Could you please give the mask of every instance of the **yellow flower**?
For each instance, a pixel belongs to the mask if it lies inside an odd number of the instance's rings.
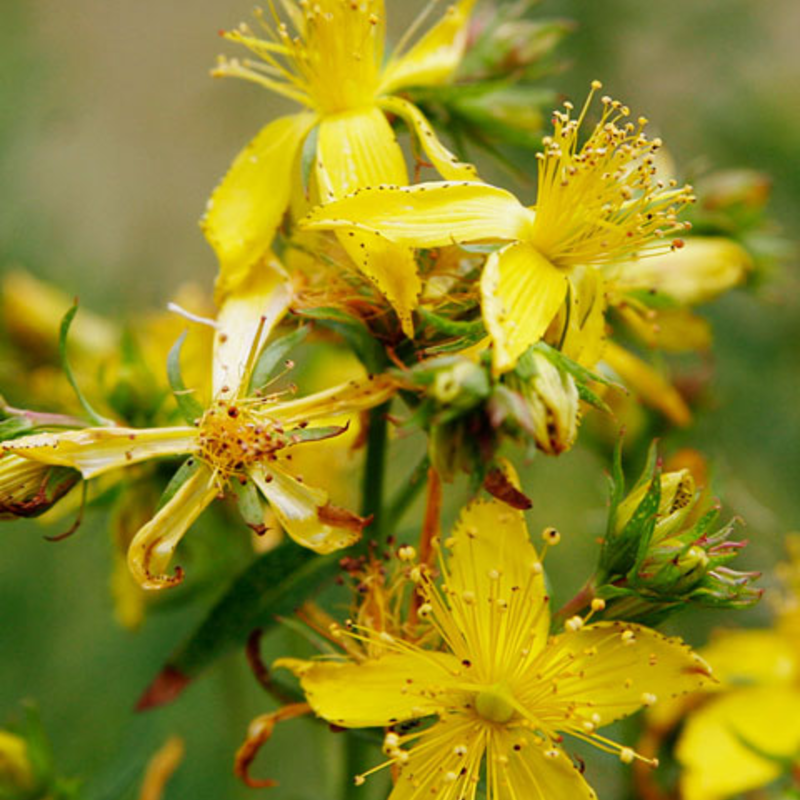
[[[544,334],[566,298],[571,274],[578,267],[598,267],[642,253],[664,252],[674,245],[667,237],[686,228],[676,217],[681,208],[693,200],[691,189],[669,181],[668,187],[655,177],[654,155],[662,145],[659,139],[649,140],[644,132],[645,118],[628,123],[629,108],[604,96],[602,116],[585,142],[578,146],[582,123],[599,82],[595,83],[578,119],[571,118],[572,104],[566,103],[566,110],[553,112],[554,133],[544,140],[545,150],[539,154],[537,205],[528,208],[506,190],[475,182],[439,182],[407,187],[382,187],[360,190],[348,197],[313,210],[305,224],[307,228],[370,232],[408,246],[431,248],[455,243],[502,242],[508,243],[488,257],[481,279],[482,314],[494,344],[494,368],[501,372],[512,368],[521,354]]]
[[[540,800],[592,798],[596,796],[561,745],[563,733],[587,741],[629,763],[638,755],[599,734],[597,729],[656,701],[695,689],[710,678],[708,666],[682,643],[637,625],[620,622],[585,624],[579,617],[570,621],[567,632],[550,637],[550,614],[541,563],[529,539],[523,514],[495,500],[477,500],[464,509],[451,537],[445,543],[450,552],[441,558],[442,586],[438,588],[423,570],[420,587],[424,599],[418,613],[431,624],[426,641],[438,635],[442,647],[435,649],[352,624],[350,635],[374,643],[372,655],[358,660],[277,661],[298,675],[311,708],[327,721],[343,727],[384,727],[428,717],[437,718],[429,727],[389,730],[383,748],[398,772],[391,800],[436,796],[446,800],[475,797],[484,761],[488,799],[525,798]]]
[[[329,505],[327,491],[305,484],[292,468],[290,448],[304,440],[313,440],[315,428],[306,428],[309,421],[369,408],[387,400],[395,390],[394,380],[384,377],[350,382],[303,398],[283,399],[281,395],[258,392],[248,397],[255,358],[271,330],[285,312],[292,297],[283,271],[275,261],[240,286],[240,293],[230,295],[217,316],[212,375],[213,401],[194,425],[157,428],[102,427],[31,435],[0,443],[0,453],[10,453],[29,462],[72,467],[87,480],[127,466],[163,456],[190,456],[194,469],[153,518],[136,533],[128,551],[128,565],[142,587],[154,590],[177,583],[183,578],[180,568],[171,576],[165,574],[180,539],[208,505],[224,491],[230,480],[251,480],[260,491],[289,535],[301,544],[323,554],[351,544],[358,538],[365,521],[353,514]],[[330,429],[320,429],[318,439]]]
[[[702,654],[713,666],[721,682],[716,693],[697,710],[691,713],[678,741],[676,755],[683,768],[681,776],[681,796],[686,800],[723,800],[771,783],[783,773],[791,763],[800,765],[800,590],[800,536],[788,540],[795,557],[783,576],[789,592],[781,606],[777,621],[772,629],[724,630],[717,633]]]
[[[475,179],[474,167],[461,163],[440,143],[426,118],[413,104],[395,94],[401,87],[438,84],[447,80],[457,68],[466,42],[468,18],[475,0],[460,0],[448,8],[443,18],[409,49],[403,48],[406,40],[384,61],[385,14],[383,0],[316,0],[312,3],[286,0],[282,3],[289,23],[282,21],[270,3],[272,18],[258,10],[256,19],[266,38],[259,38],[246,24],[224,36],[247,47],[259,60],[221,59],[213,75],[244,78],[303,105],[305,111],[270,122],[240,154],[210,199],[202,226],[221,263],[217,289],[220,298],[235,287],[267,251],[289,205],[307,202],[298,161],[310,152],[312,200],[324,202],[365,186],[409,182],[405,160],[386,115],[400,116],[408,125],[425,155],[442,176],[449,179]],[[413,333],[411,315],[421,288],[412,250],[375,238],[356,235],[341,240],[356,264],[392,303],[407,334]]]

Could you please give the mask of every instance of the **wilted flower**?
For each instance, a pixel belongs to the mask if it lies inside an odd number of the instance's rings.
[[[236,294],[230,294],[217,317],[213,364],[213,402],[204,410],[196,401],[189,407],[198,413],[191,425],[146,429],[108,426],[30,435],[0,443],[0,450],[38,465],[55,465],[78,470],[85,480],[136,463],[164,456],[189,456],[179,476],[167,491],[155,516],[135,534],[128,551],[128,563],[137,580],[144,588],[159,589],[182,581],[180,567],[172,577],[165,574],[180,539],[208,505],[234,481],[245,484],[250,480],[272,507],[285,530],[300,543],[319,552],[328,552],[356,541],[366,520],[329,504],[327,491],[306,484],[293,471],[287,450],[300,443],[336,434],[340,429],[306,427],[310,421],[336,414],[356,411],[382,403],[395,391],[395,381],[386,377],[351,382],[301,399],[287,399],[250,386],[257,358],[271,330],[285,312],[291,296],[283,271],[276,265],[254,277]],[[175,397],[186,406],[186,390],[180,390]],[[257,494],[254,506],[260,508]]]

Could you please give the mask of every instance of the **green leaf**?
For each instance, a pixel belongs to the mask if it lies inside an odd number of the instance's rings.
[[[309,328],[304,326],[276,339],[265,346],[258,358],[254,367],[251,380],[251,392],[260,389],[270,381],[276,368],[285,358],[292,349],[303,342],[308,334]]]
[[[291,444],[298,444],[323,440],[333,438],[346,432],[349,425],[338,426],[296,427],[286,433]]]
[[[197,470],[202,462],[195,456],[189,456],[183,463],[174,474],[167,485],[158,501],[156,511],[162,509],[174,496],[180,488]]]
[[[180,412],[185,421],[192,426],[203,416],[204,409],[193,395],[194,391],[186,388],[183,382],[180,364],[180,354],[188,332],[185,330],[170,350],[167,361],[167,370],[168,380]]]
[[[322,325],[342,336],[370,374],[378,374],[383,371],[387,363],[385,352],[380,344],[362,321],[334,308],[323,307],[303,310],[302,315],[318,321]]]
[[[0,442],[18,437],[33,430],[35,426],[30,420],[22,416],[10,416],[0,422]]]
[[[78,310],[78,304],[77,299],[72,307],[65,314],[60,325],[59,340],[59,351],[62,368],[82,407],[93,424],[101,426],[115,425],[114,421],[107,419],[95,411],[81,391],[73,374],[67,355],[67,344],[69,331]]]
[[[485,327],[482,319],[467,321],[452,320],[420,307],[417,311],[424,322],[444,334],[454,336],[462,336],[478,334],[485,335]]]
[[[576,381],[576,386],[580,399],[599,410],[610,414],[612,413],[610,407],[595,393],[584,383]]]
[[[202,622],[175,652],[160,675],[140,701],[140,708],[156,707],[175,698],[186,685],[228,651],[243,646],[252,630],[259,628],[265,631],[275,626],[278,617],[289,615],[326,580],[334,576],[339,568],[340,554],[318,556],[292,542],[286,542],[253,562],[232,584]]]
[[[585,368],[562,353],[544,342],[539,342],[530,348],[536,350],[547,358],[555,366],[559,369],[572,375],[578,381],[584,383],[595,382],[605,385],[613,385],[613,382],[601,375]]]

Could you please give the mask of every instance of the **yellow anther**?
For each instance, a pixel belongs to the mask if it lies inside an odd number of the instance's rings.
[[[635,759],[636,755],[634,749],[627,747],[625,747],[620,750],[619,755],[621,762],[625,764],[631,764]]]
[[[582,617],[576,615],[570,618],[566,621],[564,625],[565,629],[571,632],[575,632],[581,629],[584,625],[584,621]]]
[[[362,786],[366,782],[366,778],[362,775],[358,775],[354,776],[354,784],[357,786]]]
[[[558,545],[561,539],[561,535],[557,529],[553,527],[546,527],[542,533],[542,538],[545,543],[550,546],[554,546]]]
[[[402,561],[408,562],[412,561],[416,558],[417,552],[414,546],[406,545],[399,548],[397,552],[398,558]]]
[[[591,610],[594,612],[598,612],[603,611],[606,607],[606,603],[604,599],[598,598],[594,598],[591,603]]]
[[[643,705],[649,707],[654,705],[657,701],[657,696],[652,693],[645,692],[641,696],[640,700]]]

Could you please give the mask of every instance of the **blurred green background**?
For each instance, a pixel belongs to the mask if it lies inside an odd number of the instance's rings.
[[[236,81],[216,82],[207,75],[216,53],[225,47],[215,34],[250,14],[249,3],[75,0],[57,9],[42,0],[4,0],[0,9],[0,269],[21,266],[77,295],[88,308],[123,317],[166,302],[187,278],[209,287],[216,267],[196,224],[209,192],[240,147],[283,105],[265,91]],[[239,654],[225,660],[169,709],[135,717],[131,707],[170,650],[205,609],[183,606],[152,616],[140,633],[126,633],[114,624],[107,586],[111,549],[102,517],[94,515],[74,538],[57,545],[43,541],[41,527],[31,523],[5,524],[0,542],[0,721],[12,715],[23,697],[37,700],[63,772],[102,779],[136,768],[172,732],[187,738],[187,756],[166,797],[219,798],[253,797],[231,777],[232,756],[251,718],[268,707]],[[541,15],[564,15],[579,25],[560,51],[570,67],[546,83],[579,100],[593,77],[652,121],[679,164],[763,169],[774,177],[773,212],[791,237],[800,205],[800,67],[796,39],[800,16],[797,0],[673,0],[669,4],[622,0],[556,0],[539,5]],[[800,508],[800,358],[800,308],[797,275],[792,266],[756,294],[738,292],[706,309],[716,334],[711,406],[700,414],[694,428],[673,438],[669,445],[690,444],[707,453],[727,509],[748,519],[748,566],[768,570],[780,555],[782,535],[796,525]],[[566,543],[549,557],[556,593],[564,600],[580,581],[604,517],[605,483],[599,457],[581,447],[558,461],[537,459],[525,479],[536,503],[530,518],[534,529],[553,523],[564,532]],[[335,797],[329,773],[337,761],[338,738],[319,726],[299,721],[283,728],[257,768],[283,781],[276,798]],[[614,760],[598,753],[590,759],[589,774],[605,798],[621,797]],[[672,626],[700,643],[709,626],[731,620],[706,612],[685,616]],[[387,0],[393,30],[400,31],[423,3]],[[287,633],[269,643],[277,654]]]

